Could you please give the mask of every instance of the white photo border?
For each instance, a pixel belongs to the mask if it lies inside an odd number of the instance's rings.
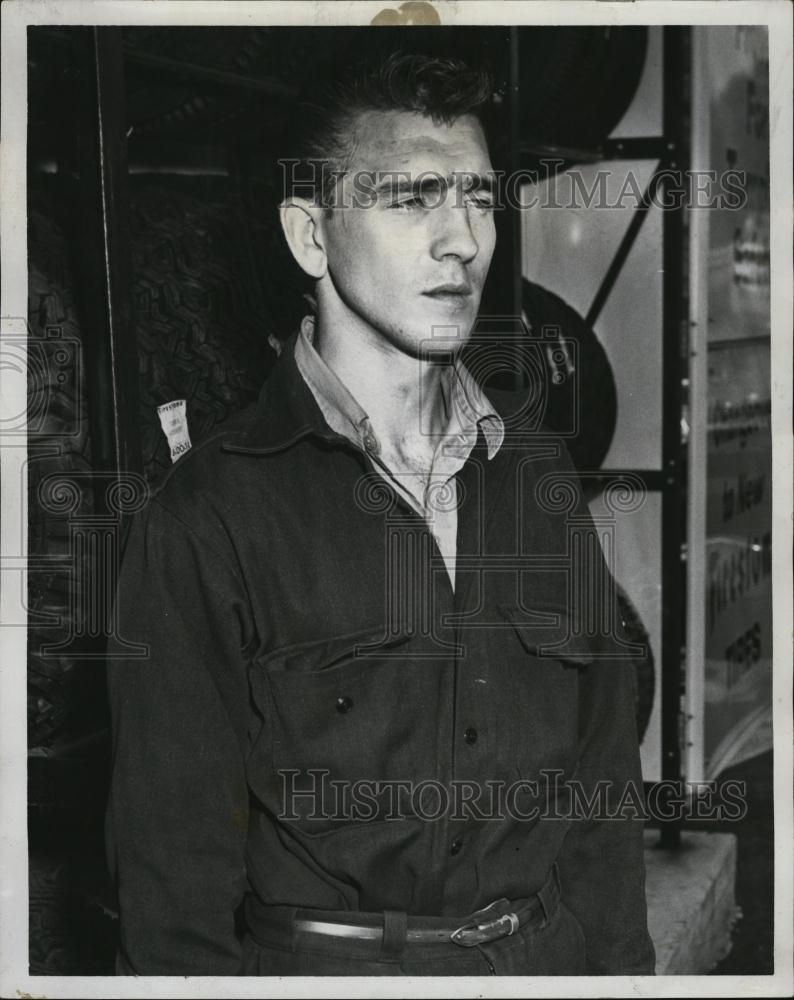
[[[559,997],[667,997],[792,996],[792,944],[794,937],[792,870],[792,544],[792,273],[792,4],[784,0],[636,0],[632,3],[606,0],[487,0],[467,3],[439,0],[433,4],[443,25],[502,24],[597,24],[768,25],[769,31],[770,87],[772,366],[773,509],[775,928],[775,975],[759,976],[557,977],[552,980],[524,977],[383,977],[301,977],[279,978],[32,976],[28,973],[28,904],[26,704],[26,630],[23,623],[9,624],[10,616],[18,614],[18,586],[0,585],[0,939],[0,996],[70,997],[235,997],[356,996],[501,997],[551,993]],[[0,337],[16,339],[26,334],[27,298],[26,182],[27,68],[26,27],[35,24],[288,25],[368,24],[383,8],[398,8],[401,0],[209,2],[187,0],[5,0],[2,13],[0,155]],[[16,440],[0,448],[3,490],[0,511],[0,544],[5,567],[24,566],[27,541],[25,498],[20,487],[27,451]],[[26,374],[4,369],[0,371],[0,418],[26,411]]]

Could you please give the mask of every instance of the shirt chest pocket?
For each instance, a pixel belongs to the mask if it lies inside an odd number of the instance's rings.
[[[383,639],[383,632],[370,629],[302,644],[273,652],[252,665],[252,698],[261,718],[261,727],[249,755],[249,782],[266,797],[288,780],[291,788],[306,783],[341,781],[346,783],[410,778],[423,754],[435,752],[432,744],[437,708],[426,663],[411,660],[407,635]]]
[[[582,696],[581,677],[598,661],[621,655],[624,648],[613,637],[589,635],[577,630],[573,619],[564,608],[555,607],[529,612],[515,605],[501,605],[499,609],[505,624],[501,642],[513,647],[520,666],[513,673],[512,697],[505,709],[505,717],[512,721],[504,729],[516,729],[516,763],[523,779],[537,779],[540,771],[562,771],[567,778],[575,773],[579,764],[580,736],[587,724],[588,703]]]

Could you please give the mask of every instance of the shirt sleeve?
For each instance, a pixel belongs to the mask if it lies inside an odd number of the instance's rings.
[[[579,799],[571,797],[569,826],[557,857],[562,901],[577,919],[584,933],[587,975],[654,975],[656,954],[648,931],[643,840],[645,808],[635,705],[636,679],[632,660],[613,655],[619,646],[608,637],[591,639],[595,659],[580,663],[578,681],[578,742],[575,781]],[[592,552],[592,559],[585,559],[582,570],[588,577],[577,582],[581,614],[585,613],[581,598],[586,596],[591,616],[596,605],[614,595],[616,585],[609,570],[582,490],[578,488],[574,516],[580,527],[594,538],[580,540],[581,552]],[[561,440],[557,470],[567,482],[578,474],[564,444]],[[612,595],[600,590],[613,587]]]
[[[579,764],[575,777],[581,793],[579,803],[572,803],[572,817],[558,860],[563,901],[578,919],[585,935],[586,973],[593,975],[654,975],[655,953],[647,928],[643,837],[644,821],[644,798],[635,715],[635,670],[629,661],[607,659],[590,662],[580,671],[580,733]]]
[[[116,612],[118,635],[110,645],[107,674],[113,745],[111,788],[106,817],[106,841],[109,866],[117,885],[120,916],[120,943],[117,973],[147,975],[227,975],[240,973],[240,946],[235,931],[235,914],[246,889],[244,854],[249,817],[244,765],[244,713],[241,707],[246,690],[246,599],[243,584],[227,558],[156,500],[132,522],[117,589]],[[146,656],[132,656],[128,643],[145,644]]]

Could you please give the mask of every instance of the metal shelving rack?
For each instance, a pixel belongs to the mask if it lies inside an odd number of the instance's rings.
[[[661,466],[656,469],[603,469],[600,476],[604,484],[629,474],[641,481],[646,489],[661,496],[662,649],[659,681],[661,720],[661,802],[670,795],[668,782],[678,782],[682,777],[682,749],[684,738],[684,716],[682,705],[686,689],[687,515],[688,445],[682,426],[687,414],[690,358],[688,285],[689,279],[689,254],[687,212],[684,206],[664,210],[662,227],[663,305]],[[607,140],[596,150],[565,150],[564,155],[584,162],[648,159],[658,163],[584,319],[589,327],[596,322],[618,278],[651,206],[650,193],[657,182],[664,193],[671,183],[664,170],[687,172],[690,165],[690,66],[691,29],[682,25],[663,28],[663,118],[661,135]],[[511,56],[514,102],[511,117],[515,147],[514,164],[519,167],[528,155],[539,152],[521,145],[518,130],[518,29],[512,28]],[[660,824],[660,847],[675,848],[680,844],[681,824],[678,818]],[[514,274],[519,304],[521,283],[520,226],[519,219],[518,266]]]

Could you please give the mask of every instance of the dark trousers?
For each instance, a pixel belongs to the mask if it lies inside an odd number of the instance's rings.
[[[406,944],[397,955],[385,957],[380,942],[311,934],[297,937],[289,931],[257,929],[257,941],[249,933],[244,940],[244,976],[476,976],[499,975],[533,976],[556,975],[581,975],[585,973],[584,938],[579,923],[561,903],[548,923],[540,927],[529,925],[519,928],[515,934],[477,947],[465,948],[451,942],[436,944]]]

